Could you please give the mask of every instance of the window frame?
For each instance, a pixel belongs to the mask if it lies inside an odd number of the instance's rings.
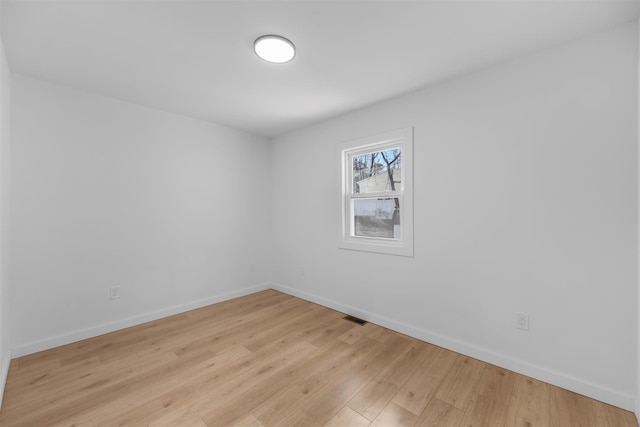
[[[411,257],[413,253],[413,127],[407,127],[339,144],[337,152],[338,157],[339,177],[338,181],[339,189],[339,219],[338,248],[345,249]],[[398,147],[402,151],[400,189],[395,191],[355,193],[353,182],[353,165],[352,160],[354,156]],[[359,236],[355,236],[354,229],[354,217],[352,209],[353,200],[372,198],[398,198],[400,207],[400,237],[396,239]]]

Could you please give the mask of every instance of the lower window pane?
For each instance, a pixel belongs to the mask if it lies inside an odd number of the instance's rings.
[[[354,229],[353,232],[355,237],[387,238],[396,240],[400,238],[400,229],[399,200],[396,198],[359,198],[353,200]]]

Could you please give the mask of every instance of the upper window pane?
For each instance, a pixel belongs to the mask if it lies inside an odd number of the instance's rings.
[[[353,193],[375,193],[401,190],[401,172],[402,150],[400,147],[396,147],[380,151],[373,151],[352,156],[352,165]]]

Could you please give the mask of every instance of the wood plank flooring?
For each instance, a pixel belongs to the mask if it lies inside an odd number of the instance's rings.
[[[343,314],[275,291],[269,290],[13,360],[10,369],[0,420],[0,426],[47,427],[51,426],[250,427],[290,426],[329,427],[380,427],[485,426],[489,427],[546,426],[560,427],[583,426],[638,427],[632,413],[397,333],[369,323],[362,326],[343,319]]]

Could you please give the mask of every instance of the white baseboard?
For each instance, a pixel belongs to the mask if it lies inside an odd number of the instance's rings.
[[[640,400],[636,400],[635,403],[635,413],[636,419],[639,425],[640,425]]]
[[[131,317],[74,331],[37,341],[21,344],[13,347],[11,353],[13,357],[19,357],[101,335],[155,320],[198,308],[232,299],[269,289],[273,286],[266,283],[226,293],[187,303],[177,305]]]
[[[630,411],[636,410],[636,414],[640,413],[635,407],[635,396],[622,393],[555,371],[548,369],[461,341],[440,335],[436,333],[409,325],[354,307],[350,306],[316,295],[278,284],[272,284],[273,289],[322,305],[347,314],[355,316],[387,328],[404,334],[465,355],[551,384],[580,394],[621,408]]]
[[[8,375],[10,364],[12,358],[10,350],[4,357],[0,354],[0,410],[2,406],[4,392]]]

